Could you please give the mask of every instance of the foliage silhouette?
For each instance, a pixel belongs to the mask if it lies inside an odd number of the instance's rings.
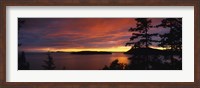
[[[158,35],[162,38],[161,39],[159,46],[164,47],[170,47],[170,50],[175,51],[180,53],[178,54],[181,54],[182,48],[182,19],[180,18],[165,18],[167,19],[163,19],[161,23],[162,24],[160,24],[155,27],[159,27],[168,28],[170,29],[170,32],[168,33],[162,34],[164,35]]]
[[[42,67],[46,70],[53,70],[57,67],[55,67],[53,59],[51,55],[50,56],[50,52],[48,52],[47,55],[48,56],[47,60],[44,60],[44,61],[46,65],[42,65]]]
[[[156,26],[159,27],[170,28],[170,32],[163,35],[160,35],[160,36],[162,39],[160,46],[166,46],[164,47],[169,46],[171,46],[172,50],[178,50],[182,49],[182,45],[181,47],[182,43],[182,22],[180,18],[166,18],[168,19],[163,19],[161,24]]]
[[[174,56],[172,60],[173,60],[175,61],[171,61],[171,58],[169,55],[161,56],[163,55],[157,56],[159,55],[148,55],[148,58],[145,57],[147,56],[141,55],[134,55],[131,57],[127,59],[129,59],[129,63],[127,64],[123,63],[119,63],[117,59],[112,62],[109,67],[106,64],[105,67],[104,66],[103,70],[181,70],[182,68],[182,60],[176,60],[180,58],[178,57],[179,58],[174,58]]]
[[[23,51],[20,53],[19,51],[18,56],[18,69],[21,70],[29,70],[30,69],[30,65],[29,62],[26,61],[25,52]],[[21,28],[25,22],[24,20],[18,19],[18,34]],[[18,43],[18,47],[22,46],[22,44],[20,43]],[[20,40],[20,37],[18,37],[18,40]]]
[[[171,57],[168,55],[162,56],[164,55],[148,55],[148,58],[145,57],[147,56],[137,55],[133,55],[133,56],[129,58],[130,62],[128,65],[128,70],[181,70],[182,68],[182,61],[180,60],[176,60],[179,58],[173,58],[174,61],[171,61]]]
[[[22,53],[18,55],[18,70],[29,70],[30,69],[30,65],[29,62],[26,61],[25,52],[20,52]]]
[[[18,21],[18,30],[20,30],[20,29],[25,22],[25,21],[19,18]]]
[[[170,55],[172,63],[175,63],[175,59],[174,61],[173,56],[176,55],[174,54],[179,55],[179,57],[182,57],[182,18],[165,18],[167,19],[163,19],[161,23],[162,24],[157,25],[156,27],[170,28],[168,29],[170,30],[169,33],[166,33],[162,35],[159,35],[161,38],[160,44],[157,46],[165,47],[169,47],[171,52],[170,51]]]
[[[19,32],[21,28],[25,22],[25,21],[19,18],[18,21],[18,35],[19,33]],[[18,46],[21,46],[23,44],[19,43],[18,42]],[[20,40],[19,36],[18,39],[19,40]]]
[[[133,32],[132,35],[131,39],[130,37],[130,42],[126,43],[126,47],[128,45],[133,45],[133,47],[128,51],[125,53],[133,55],[129,58],[129,62],[124,68],[123,66],[123,70],[181,70],[182,68],[182,23],[182,19],[180,18],[169,18],[163,19],[161,23],[155,26],[152,26],[151,24],[151,20],[146,18],[139,18],[134,20],[138,21],[137,22],[136,24],[136,28],[130,28],[129,31]],[[170,31],[168,33],[162,34],[157,33],[151,34],[148,33],[148,30],[153,27],[157,28],[161,27],[166,29],[170,29]],[[117,70],[122,70],[122,68],[117,68],[118,65],[124,63],[118,63],[118,60],[116,60],[111,63],[110,67],[106,66],[102,69],[107,70],[111,70],[111,68]],[[151,43],[154,42],[159,43],[158,46],[166,48],[170,48],[171,49],[163,50],[152,49],[148,47],[153,44]],[[157,36],[158,34],[161,39],[162,40],[153,40],[152,37]]]
[[[122,70],[126,69],[127,65],[128,64],[121,63],[120,64],[118,59],[115,60],[111,63],[109,67],[106,65],[105,66],[103,69],[104,70]]]
[[[134,19],[137,21],[136,26],[136,28],[132,28],[132,27],[128,30],[131,32],[133,32],[129,42],[125,44],[127,45],[126,46],[134,45],[132,46],[135,48],[140,48],[142,47],[149,48],[149,45],[152,45],[152,42],[156,42],[157,41],[152,39],[153,36],[157,36],[158,35],[157,33],[151,34],[148,33],[149,29],[153,27],[151,24],[152,23],[151,19],[143,18],[136,18],[138,19]]]

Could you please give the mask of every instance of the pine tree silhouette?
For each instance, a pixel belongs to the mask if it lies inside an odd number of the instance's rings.
[[[47,54],[48,57],[46,61],[45,59],[44,61],[46,65],[42,65],[42,67],[46,70],[54,70],[56,68],[54,64],[53,58],[51,56],[49,51]]]
[[[182,18],[165,18],[167,19],[163,19],[161,23],[162,24],[160,24],[155,27],[159,27],[168,28],[170,29],[169,33],[166,33],[162,35],[159,35],[161,38],[160,44],[157,46],[165,47],[169,47],[170,49],[169,57],[170,57],[172,65],[171,65],[173,69],[177,69],[178,66],[180,70],[181,69],[183,69],[179,67],[182,66],[182,63],[179,63],[182,61],[178,61],[177,63],[176,58],[175,60],[173,56],[175,55],[175,54],[179,56],[179,58],[182,58]]]
[[[19,54],[18,59],[18,69],[21,70],[29,70],[30,68],[29,62],[26,61],[25,52],[21,52],[23,53]]]
[[[120,64],[118,59],[117,59],[112,62],[111,63],[109,67],[106,65],[105,66],[103,69],[104,70],[123,70],[127,69],[127,64],[121,63]]]
[[[136,48],[145,47],[145,48],[149,48],[149,45],[152,45],[152,42],[156,42],[157,41],[152,39],[153,36],[157,36],[158,34],[156,33],[152,34],[148,33],[149,29],[153,27],[151,24],[152,23],[151,19],[143,18],[136,18],[138,19],[134,19],[137,21],[136,26],[136,28],[132,28],[132,27],[128,30],[131,32],[133,32],[129,42],[125,44],[127,45],[125,46],[135,45],[132,47]]]
[[[154,26],[151,25],[151,20],[149,19],[144,18],[140,18],[138,19],[134,19],[137,21],[136,28],[130,28],[129,31],[132,32],[133,32],[131,39],[130,37],[130,42],[129,42],[125,45],[133,45],[133,47],[129,50],[132,56],[133,57],[129,57],[130,62],[126,65],[123,65],[123,63],[118,63],[118,60],[113,61],[108,67],[107,65],[102,69],[105,70],[113,70],[111,69],[120,70],[167,70],[181,70],[182,68],[182,60],[177,60],[175,54],[179,55],[181,56],[177,58],[181,58],[182,53],[182,19],[180,18],[171,18],[163,19],[160,25]],[[170,29],[171,30],[167,33],[163,34],[156,34],[158,33],[153,34],[149,34],[148,31],[148,30],[153,27],[154,28],[162,27],[165,28],[164,30]],[[153,43],[151,42],[156,42],[159,44],[157,45],[165,48],[170,47],[170,50],[158,50],[149,48],[149,46]],[[153,40],[151,37],[159,35],[161,39],[162,40]],[[171,59],[171,63],[167,61]],[[137,48],[139,49],[134,49]]]
[[[168,28],[170,29],[170,32],[168,33],[162,34],[164,35],[159,35],[161,38],[161,43],[158,45],[162,47],[167,47],[171,48],[172,51],[178,51],[178,52],[182,51],[182,18],[165,18],[167,19],[163,19],[161,23],[162,24],[160,24],[155,27],[159,27]]]
[[[21,70],[29,70],[30,69],[30,65],[29,62],[26,61],[25,52],[23,51],[20,53],[19,51],[18,58],[18,69]],[[18,21],[18,34],[22,26],[25,22],[25,21],[19,18]],[[20,43],[18,43],[18,47],[22,46],[22,44]],[[18,42],[20,40],[19,36],[18,38]]]
[[[25,21],[19,18],[18,19],[18,35],[19,33],[19,32],[22,26],[25,22]],[[19,43],[18,42],[18,46],[21,46],[23,44]],[[19,40],[20,40],[19,36],[18,39]]]

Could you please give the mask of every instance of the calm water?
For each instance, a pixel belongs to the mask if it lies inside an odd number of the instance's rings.
[[[78,55],[67,53],[52,53],[51,56],[53,57],[54,63],[56,67],[58,70],[63,68],[64,67],[69,70],[95,70],[102,69],[105,65],[109,66],[111,62],[115,60],[116,59],[118,59],[120,63],[129,63],[129,62],[128,58],[132,56],[121,53],[116,53],[101,55],[103,54],[95,55]],[[26,58],[27,60],[30,64],[30,69],[37,70],[41,70],[43,69],[42,65],[45,65],[44,60],[47,60],[47,56],[46,53],[26,53]]]

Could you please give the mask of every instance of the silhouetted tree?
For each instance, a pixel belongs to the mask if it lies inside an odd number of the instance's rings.
[[[29,62],[26,61],[25,52],[23,51],[20,53],[19,51],[18,58],[18,69],[21,70],[26,70],[30,69],[30,67]],[[26,21],[19,19],[18,20],[18,34],[20,30],[20,29],[24,23]],[[18,47],[19,47],[23,44],[20,43],[18,43]],[[18,36],[18,41],[20,39]]]
[[[18,58],[18,69],[21,70],[26,70],[30,69],[30,65],[29,62],[26,61],[25,52],[23,51],[20,53],[19,51]],[[18,34],[20,30],[20,29],[24,23],[25,21],[19,18],[18,21]],[[18,43],[18,47],[19,47],[23,44],[20,43]],[[18,38],[18,42],[20,40],[19,36]]]
[[[152,42],[154,42],[157,40],[153,40],[152,37],[153,36],[157,36],[158,34],[156,33],[152,34],[148,33],[149,29],[154,26],[151,25],[152,22],[151,19],[143,18],[136,18],[138,19],[134,19],[137,21],[136,26],[136,28],[132,28],[132,27],[128,30],[131,32],[133,32],[132,35],[131,39],[130,37],[130,42],[126,43],[126,47],[128,45],[135,45],[132,47],[136,48],[145,47],[145,48],[149,48],[149,45],[152,45]]]
[[[106,66],[102,69],[106,70],[110,70],[113,69],[118,70],[122,70],[121,66],[122,68],[123,66],[123,70],[181,70],[182,68],[182,60],[177,60],[181,58],[172,55],[177,54],[181,55],[182,49],[182,19],[180,18],[171,18],[163,19],[160,25],[154,26],[151,25],[151,20],[149,19],[144,18],[140,18],[138,19],[134,19],[137,21],[136,28],[130,28],[129,31],[133,32],[131,39],[130,37],[130,42],[129,42],[125,45],[134,45],[128,52],[132,54],[132,57],[129,58],[129,64],[125,65],[122,64],[124,63],[118,63],[118,60],[113,61],[108,68],[108,66]],[[149,34],[148,31],[151,27],[162,27],[166,29],[170,29],[170,31],[169,32],[164,34],[160,34],[161,40],[153,40],[152,37],[158,35],[157,33],[153,34]],[[169,47],[172,49],[170,50],[158,50],[149,48],[149,45],[151,45],[153,41],[154,42],[160,43],[158,45],[162,47]],[[141,47],[145,47],[146,48],[141,48]]]
[[[23,25],[25,21],[20,18],[18,18],[18,29],[19,31],[22,25]]]
[[[54,70],[55,68],[54,62],[52,57],[51,56],[49,51],[47,54],[48,57],[46,61],[45,59],[44,61],[46,65],[42,65],[42,68],[43,66],[45,70]]]
[[[181,52],[182,50],[182,18],[165,18],[167,19],[163,19],[161,23],[162,24],[160,24],[155,27],[159,27],[168,28],[170,29],[169,33],[166,33],[162,35],[160,35],[161,39],[161,44],[160,42],[159,46],[164,47],[168,47],[173,51]]]
[[[169,55],[171,59],[172,65],[173,68],[177,68],[176,64],[175,60],[176,61],[173,56],[176,54],[177,56],[178,54],[181,59],[182,55],[182,18],[165,18],[167,19],[163,19],[161,23],[162,24],[157,25],[156,27],[170,28],[168,29],[170,30],[169,33],[166,33],[162,35],[158,35],[162,38],[161,39],[159,46],[164,47],[168,47],[170,48],[170,52]]]
[[[21,70],[29,70],[30,68],[29,62],[26,61],[25,52],[22,52],[22,53],[18,55],[18,69]]]
[[[106,64],[103,69],[104,70],[109,70],[109,68]]]
[[[18,19],[18,34],[22,26],[25,22],[25,21],[19,18]],[[18,42],[18,46],[21,46],[23,44],[19,43]],[[18,35],[18,41],[20,39]]]
[[[126,69],[127,65],[128,64],[121,63],[120,64],[118,59],[115,60],[111,63],[109,67],[106,65],[105,66],[103,69],[104,70],[122,70]]]
[[[167,61],[172,58],[170,56],[154,55],[149,56],[148,61],[148,63],[146,63],[147,58],[146,57],[145,55],[133,55],[132,57],[128,58],[130,60],[128,64],[123,63],[119,63],[118,60],[114,60],[110,65],[109,68],[106,64],[105,67],[104,66],[103,70],[181,70],[182,68],[182,60],[172,59],[174,60],[172,64],[172,62],[167,62]]]

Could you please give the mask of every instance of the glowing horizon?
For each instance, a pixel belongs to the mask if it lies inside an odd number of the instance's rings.
[[[32,52],[49,52],[47,51],[55,52],[59,51],[64,52],[72,52],[87,51],[100,51],[115,52],[125,52],[131,49],[131,46],[127,47],[123,46],[117,46],[119,47],[114,47],[100,48],[73,48],[63,49],[49,48],[44,48],[32,49],[28,49],[25,51]]]
[[[98,51],[102,52],[100,51],[111,52],[126,52],[132,48],[132,46],[119,46],[117,47],[112,47],[108,48],[110,47],[104,48],[75,48],[61,49],[49,48],[45,48],[35,49],[27,50],[25,51],[32,52],[49,52],[47,51],[54,52],[73,52],[88,51]],[[163,50],[169,49],[171,48],[158,47],[154,46],[150,46],[150,48],[154,49]]]

